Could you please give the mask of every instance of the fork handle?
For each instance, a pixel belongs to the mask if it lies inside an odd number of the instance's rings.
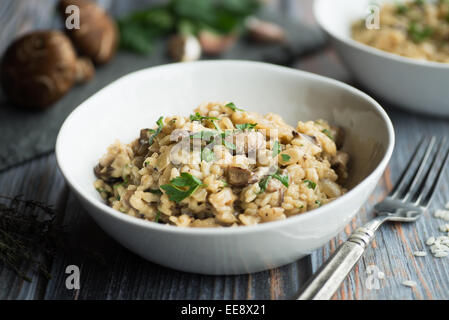
[[[374,226],[372,222],[354,231],[345,243],[341,245],[329,260],[325,263],[321,267],[306,284],[304,289],[297,299],[300,300],[328,300],[332,297],[346,277],[363,254],[367,246],[374,237],[374,232],[382,222],[375,223]]]

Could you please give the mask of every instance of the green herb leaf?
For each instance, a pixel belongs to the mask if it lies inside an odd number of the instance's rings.
[[[149,129],[154,131],[154,133],[150,136],[149,140],[149,144],[152,145],[154,142],[154,140],[158,134],[162,131],[163,125],[163,117],[161,117],[157,120],[156,125],[157,123],[158,127],[155,131],[153,130],[155,129]]]
[[[413,41],[417,43],[423,42],[432,36],[434,32],[434,29],[428,26],[424,26],[416,23],[417,22],[414,22],[410,24],[409,29],[409,34]]]
[[[288,175],[280,175],[277,173],[273,175],[273,179],[274,178],[278,180],[286,187],[290,186],[289,185],[289,179]]]
[[[156,214],[155,221],[153,222],[158,223],[160,218],[161,212],[159,211],[157,211],[157,216]]]
[[[154,190],[150,189],[148,190],[147,191],[147,192],[158,195],[162,195],[162,191],[161,191],[158,189]]]
[[[200,121],[200,122],[204,120],[219,120],[219,119],[215,117],[201,116],[199,112],[196,112],[195,115],[190,115],[190,121]]]
[[[315,204],[318,204],[316,205],[321,206],[321,201],[317,200],[316,199]]]
[[[305,181],[304,179],[304,183],[306,183],[308,188],[311,189],[315,190],[316,186],[316,183],[310,180],[306,179]]]
[[[289,161],[291,158],[292,157],[286,154],[281,154],[282,160],[285,162]]]
[[[257,123],[252,124],[250,123],[247,123],[243,124],[236,124],[236,128],[239,130],[250,130],[254,129],[257,125]]]
[[[213,151],[209,148],[204,148],[201,153],[201,160],[205,160],[207,162],[211,162],[215,160],[215,155]]]
[[[234,111],[234,112],[239,111],[245,112],[243,111],[245,110],[237,108],[234,103],[230,102],[232,103],[229,103],[225,106],[227,107]]]
[[[261,190],[260,190],[259,194],[263,193],[267,189],[269,181],[272,177],[273,176],[268,176],[264,178],[259,182],[259,186]]]
[[[199,188],[197,187],[203,186],[202,181],[188,173],[182,173],[181,176],[174,179],[169,182],[171,183],[159,187],[164,190],[169,197],[170,200],[178,203],[190,196]]]
[[[273,144],[273,148],[272,155],[273,153],[273,158],[277,156],[281,151],[281,147],[279,141],[275,141],[275,143]]]
[[[325,134],[332,140],[334,140],[332,133],[327,129],[323,129],[321,132]]]

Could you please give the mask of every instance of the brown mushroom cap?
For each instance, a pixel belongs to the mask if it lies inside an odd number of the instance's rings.
[[[62,97],[73,85],[77,80],[81,81],[91,78],[94,71],[92,67],[89,68],[89,62],[84,60],[78,60],[76,53],[69,39],[62,33],[58,31],[36,31],[23,36],[12,43],[5,52],[1,64],[1,82],[5,93],[14,104],[21,106],[35,108],[43,108],[47,107]]]
[[[74,5],[79,7],[80,11],[80,29],[65,29],[75,46],[83,55],[87,55],[97,64],[103,64],[109,62],[114,56],[117,50],[119,36],[117,26],[114,20],[101,8],[93,2],[86,0],[62,0],[58,3],[61,16],[65,19],[72,13],[66,13],[67,6]]]

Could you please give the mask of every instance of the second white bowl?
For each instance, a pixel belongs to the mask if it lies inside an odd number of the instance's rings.
[[[393,104],[400,107],[418,112],[439,115],[449,116],[449,64],[415,60],[379,50],[353,40],[351,36],[351,27],[352,23],[366,16],[371,5],[376,4],[380,5],[386,2],[393,2],[393,0],[315,0],[314,10],[317,21],[330,37],[332,42],[346,66],[365,89]]]

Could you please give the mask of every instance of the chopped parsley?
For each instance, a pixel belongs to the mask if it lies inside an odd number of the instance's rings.
[[[304,183],[308,185],[306,186],[310,189],[315,190],[316,186],[316,183],[310,180],[309,181],[308,179],[304,180]]]
[[[325,134],[332,140],[334,140],[334,138],[331,132],[327,129],[323,129],[321,132]]]
[[[289,185],[289,178],[287,174],[286,175],[282,175],[280,174],[280,170],[277,170],[277,172],[271,175],[264,177],[259,183],[260,190],[259,194],[263,193],[267,189],[269,181],[273,178],[278,180],[286,187],[290,186]]]
[[[158,189],[154,190],[150,189],[146,191],[149,191],[147,192],[158,195],[162,195],[162,191],[161,191]]]
[[[318,204],[316,205],[321,206],[321,201],[317,200],[316,199],[315,204]]]
[[[273,158],[277,156],[281,151],[281,147],[279,141],[275,141],[275,143],[273,145]]]
[[[195,115],[190,115],[190,121],[200,121],[200,122],[204,120],[219,120],[219,119],[215,117],[201,116],[199,112],[196,112]]]
[[[171,180],[169,184],[163,185],[159,187],[164,190],[169,197],[170,200],[178,203],[190,196],[196,191],[199,187],[204,185],[202,181],[188,173],[184,172],[178,177]]]
[[[215,155],[213,151],[209,148],[204,148],[201,153],[201,160],[205,160],[207,162],[211,162],[215,160]]]
[[[247,123],[243,124],[237,124],[236,127],[238,130],[250,130],[254,129],[257,125],[257,123],[252,124],[250,123]]]
[[[152,133],[152,134],[149,139],[149,143],[151,146],[154,142],[154,140],[158,134],[162,131],[163,125],[163,117],[161,117],[157,120],[156,125],[157,123],[158,127],[156,130],[152,129],[149,129],[149,132]]]
[[[231,103],[226,104],[226,108],[227,107],[234,111],[234,112],[239,111],[245,112],[243,111],[245,110],[237,108],[234,103],[231,102]]]
[[[285,162],[289,161],[291,158],[292,157],[286,154],[281,154],[282,160]]]

